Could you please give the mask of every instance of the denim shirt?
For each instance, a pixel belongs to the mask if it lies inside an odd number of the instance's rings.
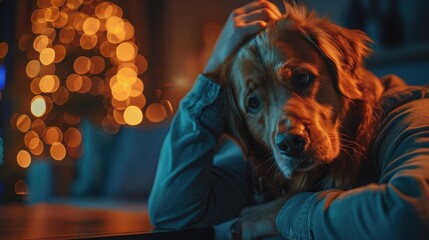
[[[383,116],[372,142],[368,158],[378,173],[378,181],[350,190],[333,189],[298,193],[288,200],[278,214],[276,224],[282,236],[288,239],[404,239],[429,238],[429,89],[422,87],[409,87],[398,77],[391,75],[382,79],[385,90],[381,100]],[[157,227],[174,229],[209,226],[219,223],[237,216],[242,208],[251,203],[252,193],[249,178],[249,163],[244,160],[239,148],[229,140],[220,148],[217,140],[221,137],[223,120],[222,108],[217,100],[221,97],[222,92],[219,85],[200,74],[193,88],[182,101],[173,121],[163,146],[155,180],[149,200],[149,212],[152,223]]]

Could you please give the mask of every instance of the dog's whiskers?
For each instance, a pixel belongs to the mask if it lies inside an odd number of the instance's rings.
[[[273,159],[273,154],[274,153],[270,152],[266,154],[262,157],[261,158],[261,163],[259,163],[256,167],[255,165],[255,169],[258,168],[267,163],[271,160]],[[262,159],[267,158],[264,160]]]

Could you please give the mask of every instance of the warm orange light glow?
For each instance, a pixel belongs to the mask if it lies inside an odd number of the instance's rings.
[[[44,149],[44,145],[43,141],[42,141],[38,138],[33,138],[30,142],[29,146],[31,153],[37,156],[38,156],[42,154]]]
[[[67,129],[64,134],[64,140],[68,147],[76,148],[80,146],[82,138],[80,131],[77,128],[71,127]]]
[[[138,68],[138,74],[144,74],[142,73],[146,72],[147,68],[148,68],[148,64],[147,59],[143,56],[139,54],[138,54],[135,59],[135,63]]]
[[[141,123],[143,119],[143,115],[141,110],[138,107],[134,106],[129,106],[125,109],[124,114],[124,118],[125,122],[129,125],[137,125]]]
[[[141,110],[146,104],[146,97],[142,94],[141,94],[136,97],[131,97],[130,100],[130,105],[134,105],[140,108]]]
[[[128,84],[134,84],[138,78],[137,77],[137,72],[131,68],[129,67],[122,67],[118,72],[117,77],[117,81],[121,83]]]
[[[39,75],[42,76],[47,75],[51,75],[55,74],[55,70],[56,70],[55,64],[50,64],[48,65],[41,65],[40,71]]]
[[[113,50],[115,47],[116,46],[107,41],[104,41],[100,46],[100,51],[103,56],[107,58],[114,56],[115,52]]]
[[[96,6],[95,11],[95,13],[97,17],[101,19],[105,19],[111,16],[113,11],[112,4],[113,3],[107,2],[101,2]]]
[[[70,21],[68,22],[72,24],[71,26],[75,28],[77,30],[75,31],[82,32],[83,30],[83,25],[84,21],[87,17],[87,15],[81,12],[76,12],[72,14],[71,13],[70,17],[73,21],[68,20]]]
[[[26,152],[30,157],[39,156],[47,152],[46,146],[50,147],[49,151],[52,158],[56,160],[62,160],[67,156],[78,158],[82,153],[81,149],[82,139],[80,131],[75,127],[80,121],[82,112],[77,111],[73,104],[68,102],[88,93],[94,96],[101,96],[92,99],[100,99],[102,105],[100,109],[95,111],[93,117],[98,120],[105,131],[113,134],[118,132],[121,124],[138,125],[143,121],[144,115],[142,110],[146,103],[143,81],[138,76],[147,70],[147,61],[143,56],[138,54],[138,48],[135,43],[134,26],[127,20],[122,18],[123,12],[121,8],[110,1],[96,0],[36,0],[37,7],[31,15],[31,29],[33,33],[21,36],[19,40],[19,49],[26,51],[26,56],[31,60],[26,65],[25,74],[29,77],[30,97],[31,101],[30,106],[23,106],[25,114],[13,113],[11,119],[12,127],[24,133],[24,143],[27,148]],[[7,55],[7,43],[0,43],[0,59]],[[72,73],[67,71],[72,63],[73,67]],[[83,101],[93,101],[84,96]],[[62,129],[67,129],[63,134]],[[29,107],[32,116],[28,111]]]
[[[64,27],[67,23],[68,19],[68,14],[64,12],[60,12],[59,15],[59,16],[53,23],[52,21],[52,25],[56,28],[60,28]]]
[[[124,119],[124,112],[121,110],[115,109],[113,112],[113,116],[116,122],[121,125],[125,125],[126,123]]]
[[[37,6],[40,8],[46,8],[50,6],[51,4],[51,0],[37,0]]]
[[[39,86],[40,90],[45,93],[49,93],[57,91],[60,85],[60,83],[59,78],[55,75],[45,75],[40,79]]]
[[[162,121],[167,117],[167,113],[163,105],[159,103],[153,103],[147,107],[145,114],[146,112],[146,117],[149,121],[157,123]]]
[[[73,92],[77,92],[82,86],[82,81],[83,81],[81,76],[77,74],[72,74],[68,76],[66,80],[66,86],[69,91]]]
[[[63,160],[66,154],[66,150],[64,145],[62,143],[58,142],[54,142],[51,146],[50,151],[51,156],[53,159],[58,161]]]
[[[30,131],[27,132],[24,136],[24,142],[27,147],[28,147],[30,143],[33,138],[39,138],[39,137],[35,131],[30,130]]]
[[[45,65],[49,65],[49,64],[53,63],[53,62],[55,58],[55,53],[54,49],[50,48],[44,48],[40,53],[40,62]]]
[[[59,62],[63,61],[66,55],[66,48],[62,45],[57,45],[53,47],[53,48],[55,52],[55,57],[54,61],[55,63],[59,63]]]
[[[91,62],[89,58],[85,56],[80,56],[74,61],[74,65],[73,66],[76,73],[81,74],[86,74],[89,70],[91,66]]]
[[[74,10],[74,9],[78,9],[82,4],[84,0],[67,0],[66,4],[68,8]]]
[[[96,18],[90,17],[85,20],[83,24],[83,31],[88,35],[92,35],[96,33],[100,28],[100,21]]]
[[[137,48],[133,43],[129,42],[124,42],[120,44],[119,44],[117,48],[116,49],[116,54],[119,60],[124,61],[124,62],[133,60],[136,57],[137,53]]]
[[[48,26],[47,22],[43,22],[41,23],[35,23],[32,25],[32,29],[33,33],[37,34],[41,34],[43,30],[47,28]]]
[[[44,98],[42,96],[38,95],[32,99],[31,106],[31,111],[34,116],[39,117],[43,116],[45,114],[46,110],[46,102]]]
[[[59,15],[60,11],[58,7],[52,6],[50,7],[45,9],[44,13],[44,17],[46,21],[51,22],[52,22],[56,21],[59,17]]]
[[[112,95],[116,100],[123,101],[129,98],[131,93],[131,85],[127,83],[119,82],[115,82],[117,83],[114,83],[111,89]]]
[[[124,40],[126,41],[132,39],[134,36],[134,28],[132,24],[128,22],[124,22],[124,28],[125,38]]]
[[[120,101],[114,98],[112,98],[111,101],[112,106],[116,109],[114,110],[122,110],[122,111],[126,109],[130,104],[129,105],[129,101]]]
[[[53,106],[53,102],[51,98],[49,96],[45,96],[44,98],[46,103],[46,113],[48,113],[52,110]]]
[[[25,168],[29,167],[31,163],[31,157],[29,153],[25,150],[20,150],[17,155],[16,160],[17,158],[17,162],[20,167]]]
[[[65,0],[49,0],[51,1],[51,5],[57,7],[61,7],[63,4],[64,6]]]
[[[43,140],[45,141],[45,143],[50,145],[54,143],[55,142],[61,142],[63,138],[63,134],[61,130],[57,127],[48,127],[46,130]]]
[[[40,35],[34,39],[33,43],[33,47],[36,51],[40,52],[44,49],[49,46],[50,42],[50,39],[46,36],[44,35]]]
[[[31,123],[31,119],[25,114],[23,114],[19,116],[16,122],[17,129],[22,132],[24,133],[28,131],[30,129]]]
[[[8,51],[8,44],[5,42],[0,42],[0,58],[3,58],[7,55]]]
[[[92,35],[82,34],[80,38],[80,44],[83,49],[91,49],[95,47],[97,43],[98,39],[96,35]]]
[[[65,87],[61,87],[57,90],[59,91],[54,92],[52,95],[53,102],[58,105],[62,105],[66,103],[69,97],[69,93],[67,89]]]
[[[26,73],[28,77],[32,78],[36,77],[39,73],[41,68],[40,62],[37,60],[32,60],[27,64],[26,69]]]
[[[123,31],[124,27],[124,22],[122,18],[115,16],[110,16],[106,21],[106,25],[105,25],[108,32],[109,33],[113,34],[117,34]]]
[[[105,63],[104,58],[103,58],[99,56],[94,56],[90,58],[91,64],[91,66],[89,72],[92,74],[100,74],[103,70],[104,72],[105,67]]]
[[[107,34],[107,40],[111,43],[115,44],[119,44],[121,42],[125,40],[126,35],[124,30],[122,29],[123,30],[117,33],[113,33],[109,32]]]
[[[30,86],[31,92],[34,94],[40,94],[41,92],[40,87],[39,89],[40,78],[34,78],[31,83]]]
[[[142,94],[143,90],[144,90],[144,86],[142,81],[139,79],[133,83],[131,87],[132,90],[131,91],[130,96],[133,97],[137,97]]]
[[[76,33],[74,29],[75,28],[73,28],[69,26],[62,27],[59,33],[59,39],[61,42],[66,44],[72,42],[75,37]]]
[[[82,84],[79,90],[77,91],[80,93],[85,93],[89,92],[89,91],[91,88],[91,79],[87,76],[81,76],[82,80]]]
[[[35,119],[31,125],[31,130],[35,132],[38,136],[43,136],[44,132],[45,132],[46,126],[43,120],[39,119]]]

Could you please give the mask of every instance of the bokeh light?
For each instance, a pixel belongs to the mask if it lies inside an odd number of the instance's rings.
[[[64,145],[62,143],[58,142],[54,142],[51,146],[50,149],[50,153],[52,158],[55,160],[59,161],[64,159],[66,155],[66,149]]]
[[[54,49],[50,48],[44,48],[40,53],[40,62],[45,65],[48,65],[52,63],[55,59],[55,53]]]
[[[45,113],[47,108],[46,107],[46,103],[45,99],[41,96],[38,95],[33,98],[31,104],[31,112],[34,116],[39,117],[43,116]]]
[[[162,121],[165,117],[161,109],[152,104],[145,111],[146,97],[143,93],[145,86],[140,75],[146,72],[148,67],[147,59],[139,53],[139,49],[135,42],[134,27],[127,19],[123,18],[123,10],[117,5],[109,1],[93,0],[36,0],[37,7],[31,15],[31,32],[22,35],[17,44],[20,50],[25,51],[28,59],[25,69],[25,74],[29,80],[24,86],[28,85],[29,99],[24,101],[19,112],[11,114],[11,126],[22,134],[25,159],[29,159],[41,156],[61,160],[67,157],[78,158],[82,155],[82,135],[79,126],[80,121],[87,117],[100,123],[104,131],[114,134],[118,132],[121,125],[135,126],[142,123],[145,115],[152,122]],[[9,45],[0,42],[0,59],[7,55]],[[89,112],[85,104],[92,107]],[[27,164],[23,160],[22,167]]]
[[[167,116],[167,113],[165,108],[162,104],[158,103],[152,103],[151,106],[150,104],[146,110],[145,115],[148,120],[155,123],[163,121]]]
[[[46,36],[44,35],[40,35],[34,39],[33,43],[33,47],[36,51],[40,52],[44,49],[49,46],[50,42],[50,39]]]
[[[85,56],[79,56],[74,62],[74,63],[73,67],[76,73],[81,74],[85,74],[89,71],[91,66],[91,62],[89,58]]]
[[[61,142],[63,139],[63,134],[61,130],[57,127],[48,127],[46,130],[45,134],[43,139],[46,144],[51,145],[56,142]]]
[[[83,24],[83,29],[84,33],[88,35],[92,35],[96,33],[100,28],[100,22],[97,18],[91,17],[90,17],[86,19]]]
[[[40,79],[39,86],[40,90],[45,93],[49,93],[57,91],[60,85],[60,83],[59,78],[55,75],[45,75]]]
[[[26,72],[28,77],[33,78],[40,74],[40,62],[36,60],[32,60],[28,62],[26,68],[25,67],[25,72]]]
[[[16,122],[17,129],[20,131],[24,133],[28,131],[30,129],[31,125],[31,120],[29,116],[25,114],[23,114],[19,116]]]
[[[133,43],[129,42],[124,42],[120,44],[119,44],[117,48],[116,49],[116,54],[119,60],[124,61],[124,62],[133,60],[136,57],[137,53],[137,48]]]
[[[31,125],[31,130],[35,132],[38,136],[43,136],[44,133],[46,129],[46,126],[43,120],[39,119],[35,119]]]
[[[16,160],[17,158],[17,162],[20,167],[25,168],[29,167],[31,163],[31,155],[25,150],[20,150],[17,155]]]
[[[141,123],[143,119],[143,115],[141,110],[138,107],[134,106],[129,106],[125,109],[124,114],[124,121],[128,124],[134,126],[132,125],[137,125]]]
[[[77,128],[71,127],[67,129],[64,134],[64,141],[68,147],[75,148],[76,148],[81,145],[82,137],[80,132]]]

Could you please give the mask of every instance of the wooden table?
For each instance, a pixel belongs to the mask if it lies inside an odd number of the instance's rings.
[[[16,204],[12,205],[0,205],[0,239],[4,240],[9,239],[75,239],[94,238],[117,239],[214,239],[213,228],[201,229],[194,229],[179,231],[154,231],[149,221],[147,211],[141,211],[110,209],[104,209],[89,207],[82,207],[64,204],[39,204],[33,205]]]

